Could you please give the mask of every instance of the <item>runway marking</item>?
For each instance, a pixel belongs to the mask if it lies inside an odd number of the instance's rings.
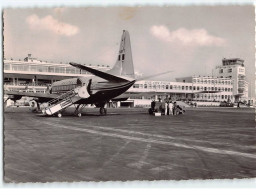
[[[94,128],[98,128],[100,129],[113,131],[118,132],[122,132],[130,134],[136,134],[146,136],[150,136],[160,138],[165,138],[163,139],[169,138],[167,139],[177,140],[193,142],[206,143],[211,143],[211,144],[213,143],[208,141],[202,140],[198,140],[182,138],[179,138],[166,135],[152,134],[139,132],[130,130],[120,129],[110,127],[94,126],[88,126],[86,127]],[[215,144],[220,144],[222,143],[215,142]],[[81,126],[83,126],[82,123]]]
[[[142,165],[149,164],[151,163],[146,162],[147,157],[149,153],[150,147],[151,149],[151,145],[152,144],[148,143],[143,153],[143,154],[138,162],[132,163],[131,163],[128,165],[134,167],[134,166],[140,169],[144,166]]]
[[[255,154],[251,154],[240,152],[228,150],[224,150],[213,148],[206,147],[193,145],[190,145],[178,143],[169,142],[165,141],[157,140],[150,138],[147,139],[145,138],[134,137],[126,135],[122,135],[113,133],[107,133],[95,130],[88,129],[84,128],[83,129],[72,126],[68,126],[58,125],[51,123],[44,123],[46,124],[57,127],[65,129],[70,130],[76,131],[89,133],[98,135],[102,135],[110,137],[114,137],[131,140],[135,141],[139,141],[149,143],[160,144],[173,146],[182,148],[191,149],[195,149],[206,152],[220,154],[226,154],[239,156],[243,156],[243,157],[256,159],[256,155]]]
[[[131,141],[128,141],[120,148],[119,149],[109,160],[104,163],[102,167],[103,167],[113,161],[126,147],[130,142]]]
[[[177,140],[189,142],[207,143],[213,145],[211,144],[216,144],[223,145],[223,143],[218,142],[214,142],[202,140],[189,139],[183,138],[179,138],[166,135],[153,134],[145,133],[129,130],[119,129],[110,127],[94,126],[88,126],[86,127],[94,128],[98,128],[100,129],[113,131],[118,132],[122,132],[130,134],[136,134],[144,136],[148,136],[160,138],[175,140],[177,141]],[[242,146],[243,148],[256,149],[256,147],[254,146]],[[84,125],[81,124],[82,128]]]

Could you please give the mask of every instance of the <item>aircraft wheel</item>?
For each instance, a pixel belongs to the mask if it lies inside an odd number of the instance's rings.
[[[106,115],[107,113],[107,109],[105,108],[100,108],[100,114],[102,115]]]
[[[42,109],[42,114],[46,115],[46,109],[44,109],[46,108]]]
[[[80,117],[83,115],[80,113],[78,113],[77,116]]]
[[[61,115],[63,114],[59,113],[56,115],[60,118],[63,116]]]

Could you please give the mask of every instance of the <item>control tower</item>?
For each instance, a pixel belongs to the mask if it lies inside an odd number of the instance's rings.
[[[235,101],[244,100],[248,100],[248,82],[245,81],[245,71],[244,60],[243,60],[239,58],[231,58],[227,59],[225,58],[223,59],[222,60],[222,65],[216,67],[213,71],[214,76],[216,76],[220,78],[229,78],[233,80],[233,92],[235,99]]]

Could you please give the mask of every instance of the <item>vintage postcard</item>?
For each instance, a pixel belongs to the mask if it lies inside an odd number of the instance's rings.
[[[249,6],[228,5],[202,6],[198,6],[84,7],[27,8],[4,8],[3,13],[3,74],[4,124],[3,139],[4,183],[48,182],[117,181],[135,181],[215,179],[256,178],[256,137],[254,108],[255,104],[255,6]]]

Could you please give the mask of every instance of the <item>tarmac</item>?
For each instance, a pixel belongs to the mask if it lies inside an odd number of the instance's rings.
[[[108,109],[108,116],[99,116],[99,110],[91,108],[84,110],[82,118],[72,116],[73,108],[67,109],[62,118],[54,117],[45,117],[39,114],[32,113],[27,107],[9,107],[4,110],[4,182],[68,182],[93,181],[173,180],[251,178],[256,177],[256,142],[255,113],[253,108],[189,108],[184,115],[155,117],[147,113],[147,109],[139,108],[124,108]]]

